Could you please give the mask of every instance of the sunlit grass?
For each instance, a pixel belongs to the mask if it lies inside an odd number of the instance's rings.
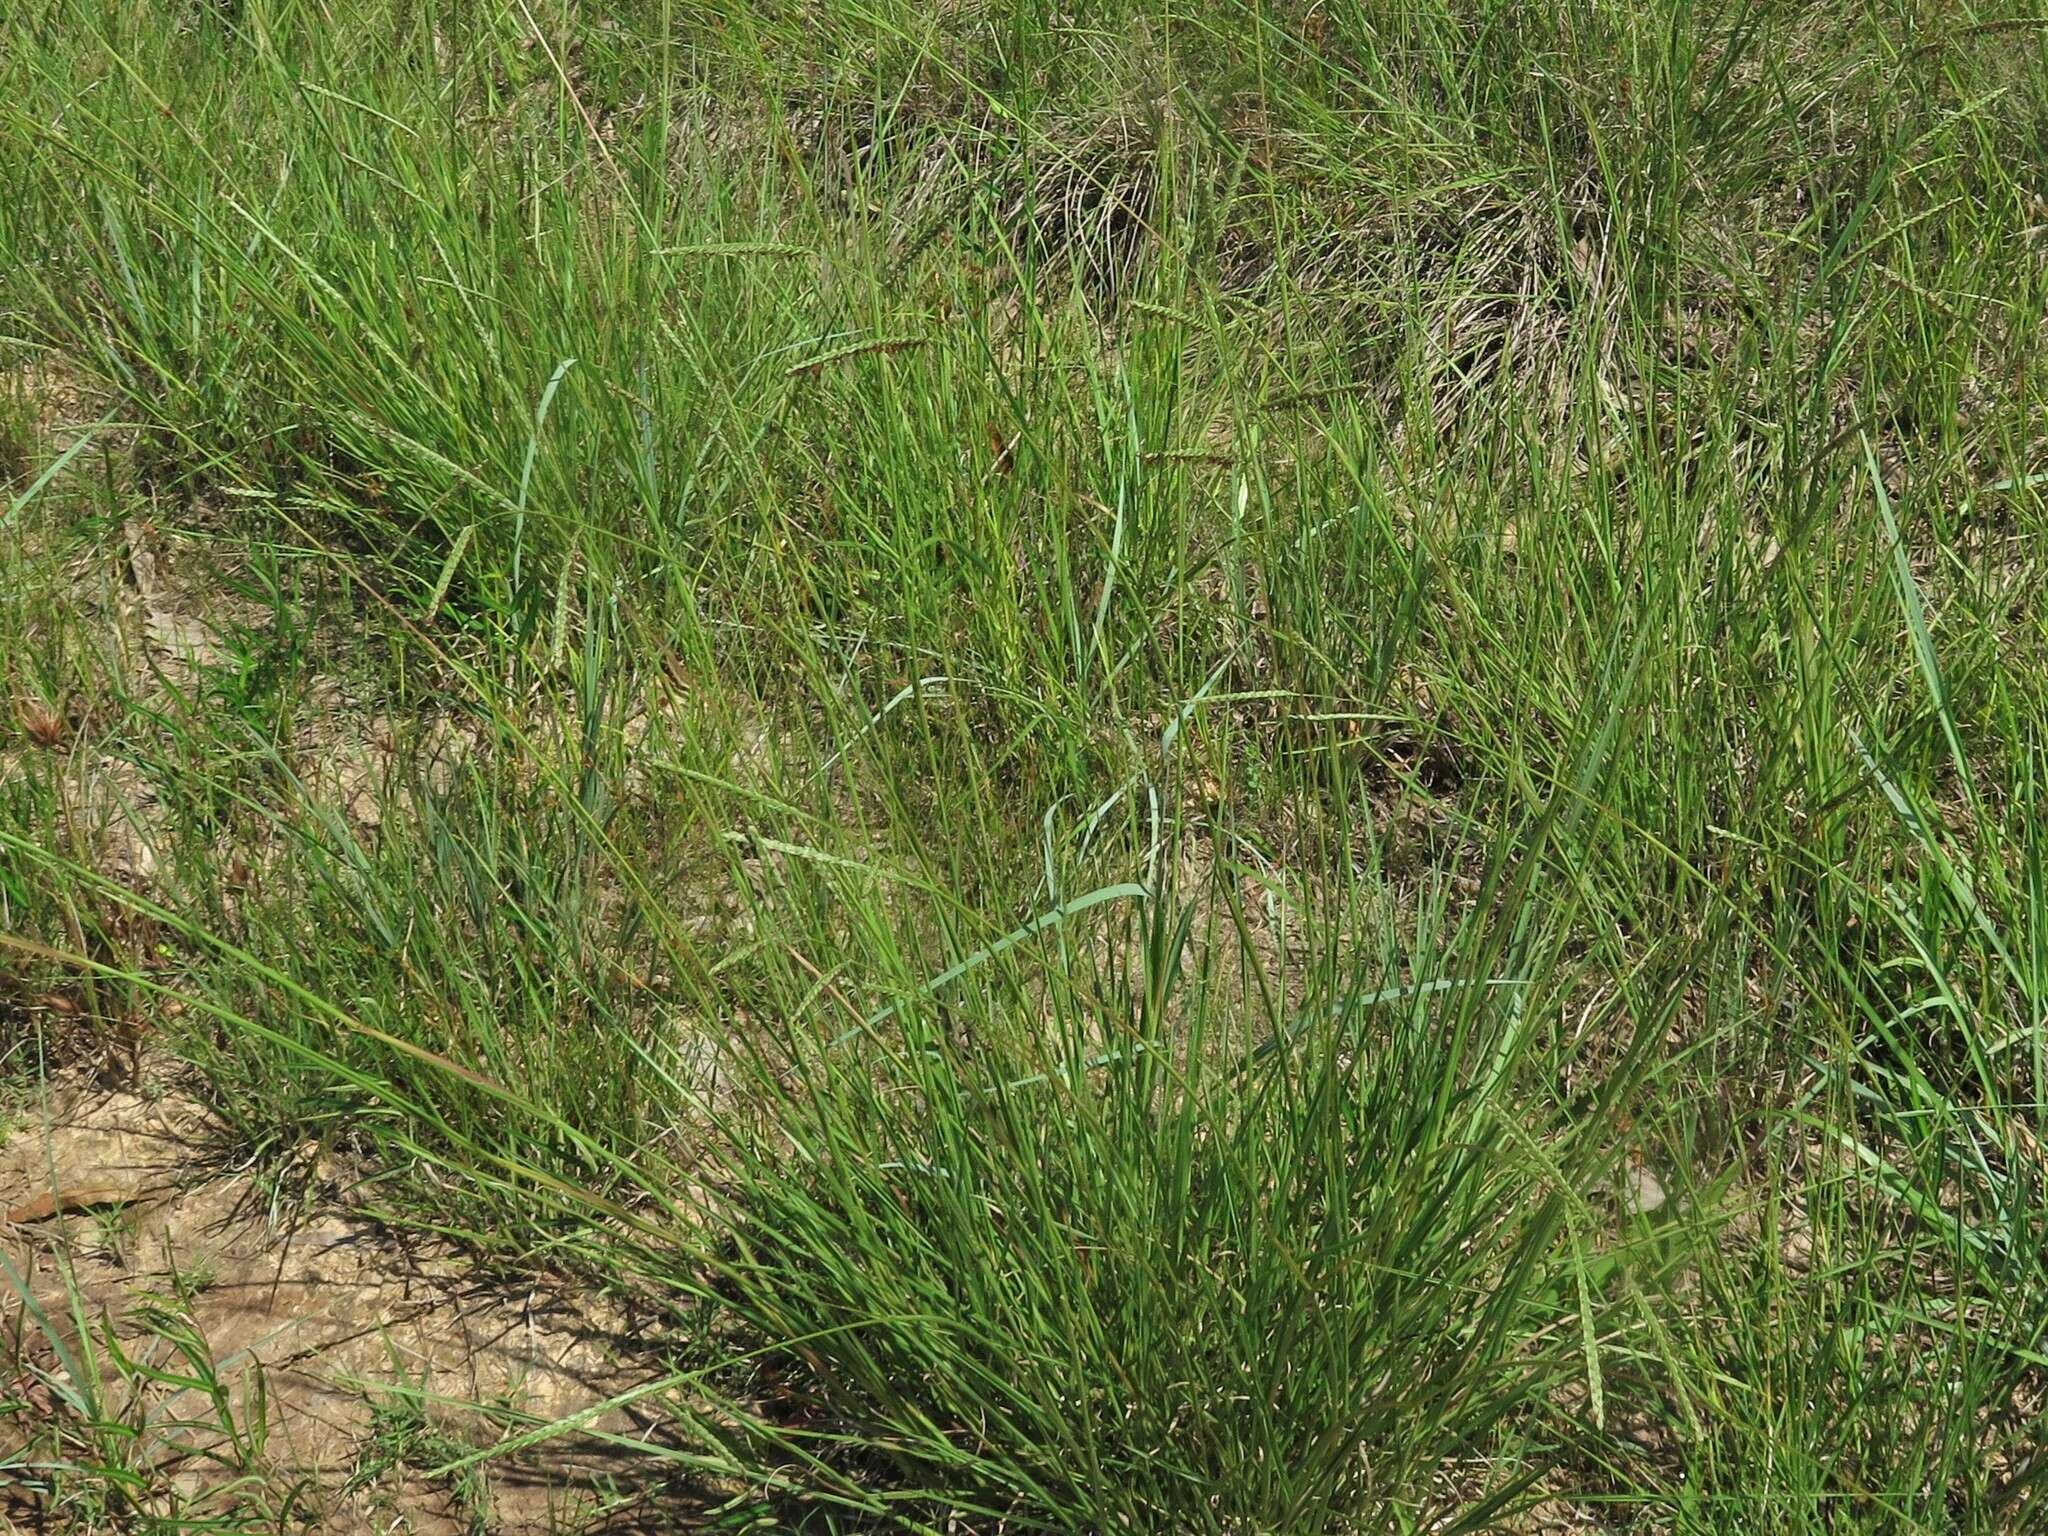
[[[348,1143],[385,1210],[519,1262],[653,1295],[670,1318],[666,1457],[765,1518],[921,1529],[1323,1531],[1481,1528],[1548,1498],[1611,1526],[1699,1531],[2018,1529],[2031,1517],[2048,1315],[2039,1119],[2048,974],[2038,790],[2043,704],[2040,200],[2046,74],[2020,12],[1948,27],[1788,4],[1049,11],[418,5],[29,3],[0,24],[0,591],[0,1000],[18,1073],[148,1032],[188,1060],[246,1152]]]

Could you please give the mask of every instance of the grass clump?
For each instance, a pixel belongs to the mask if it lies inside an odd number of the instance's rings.
[[[58,1266],[59,1290],[39,1296],[13,1264],[0,1260],[8,1290],[9,1321],[0,1362],[7,1382],[0,1390],[0,1466],[12,1496],[30,1501],[9,1511],[79,1531],[196,1532],[238,1533],[305,1529],[312,1516],[302,1482],[280,1476],[266,1455],[272,1428],[261,1365],[248,1359],[218,1357],[181,1302],[169,1297],[139,1302],[118,1319],[92,1307],[68,1261]]]

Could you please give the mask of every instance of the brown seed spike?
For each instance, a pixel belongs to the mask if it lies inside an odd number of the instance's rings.
[[[68,733],[68,722],[61,715],[37,706],[23,706],[18,713],[23,731],[34,744],[45,749],[54,749],[62,745]]]
[[[993,456],[993,470],[1008,475],[1014,468],[1014,457],[1015,441],[1006,439],[996,423],[990,421],[987,425],[987,433]]]

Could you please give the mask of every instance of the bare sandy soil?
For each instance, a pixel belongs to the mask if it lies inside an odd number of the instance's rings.
[[[146,1428],[123,1452],[158,1514],[222,1512],[233,1503],[284,1528],[340,1532],[560,1532],[628,1529],[647,1463],[614,1445],[563,1437],[470,1476],[425,1474],[505,1432],[491,1423],[490,1406],[554,1421],[603,1403],[646,1379],[629,1322],[616,1307],[479,1278],[456,1254],[367,1220],[316,1173],[306,1196],[283,1207],[249,1175],[214,1166],[206,1112],[176,1092],[113,1091],[78,1083],[57,1089],[0,1144],[0,1403],[0,1457],[17,1454],[42,1431],[86,1432],[64,1395],[88,1372],[111,1417]],[[178,1364],[174,1343],[138,1311],[163,1301],[203,1339],[245,1442],[261,1431],[258,1455],[234,1448],[205,1389],[136,1379],[103,1348],[78,1348],[79,1318],[96,1334],[110,1327],[133,1361]],[[61,1499],[30,1475],[0,1474],[0,1519],[28,1529],[89,1527],[75,1477]],[[630,1410],[613,1410],[595,1422],[614,1436],[649,1433]],[[223,1493],[223,1482],[247,1476],[247,1495]]]

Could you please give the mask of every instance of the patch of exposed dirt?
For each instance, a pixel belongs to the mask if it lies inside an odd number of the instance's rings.
[[[281,1211],[250,1175],[209,1166],[212,1131],[205,1110],[175,1093],[106,1092],[81,1086],[53,1092],[48,1107],[0,1144],[0,1282],[0,1462],[65,1408],[34,1370],[73,1381],[77,1318],[112,1320],[137,1359],[167,1351],[131,1326],[136,1309],[161,1299],[195,1326],[243,1424],[259,1413],[269,1433],[253,1477],[279,1494],[296,1491],[291,1527],[328,1532],[558,1532],[626,1529],[627,1493],[652,1481],[648,1463],[588,1437],[550,1440],[476,1476],[433,1479],[424,1474],[469,1447],[498,1439],[488,1406],[554,1420],[587,1411],[648,1379],[652,1370],[622,1309],[595,1299],[479,1282],[454,1250],[379,1227],[336,1199]],[[0,1527],[18,1519],[29,1530],[64,1516],[0,1475]],[[147,1383],[152,1423],[208,1415],[203,1394]],[[150,1460],[153,1473],[191,1483],[194,1445],[191,1432]],[[630,1408],[595,1418],[598,1432],[639,1438],[656,1432]],[[109,1400],[125,1400],[135,1385],[103,1358]]]

